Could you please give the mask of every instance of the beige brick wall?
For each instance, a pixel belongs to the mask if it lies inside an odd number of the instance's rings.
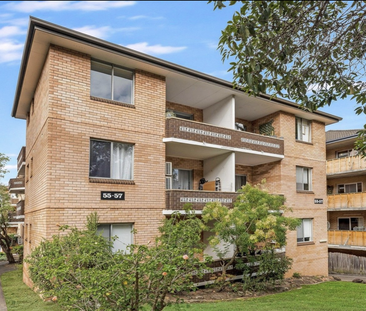
[[[162,212],[165,205],[165,182],[164,178],[165,162],[165,146],[163,142],[165,114],[165,78],[140,71],[135,72],[134,106],[127,107],[90,99],[90,61],[89,56],[52,45],[35,96],[35,112],[27,128],[27,164],[33,159],[34,173],[26,185],[25,223],[29,229],[32,224],[32,243],[25,241],[25,255],[29,254],[30,248],[38,244],[42,238],[49,238],[58,231],[58,225],[67,224],[83,228],[88,214],[95,211],[99,213],[101,223],[133,223],[137,233],[134,239],[136,243],[146,243],[158,233],[157,226],[163,217]],[[89,154],[91,138],[101,139],[134,144],[134,184],[89,183]],[[100,201],[100,191],[125,191],[125,201]]]
[[[198,182],[203,173],[202,161],[166,157],[163,139],[165,132],[165,112],[167,108],[194,114],[194,120],[202,122],[202,110],[166,102],[165,78],[141,71],[135,71],[134,106],[122,105],[90,98],[90,58],[86,55],[55,46],[51,46],[35,95],[34,110],[27,128],[27,165],[33,157],[33,175],[28,177],[26,192],[25,222],[33,243],[25,242],[25,255],[44,238],[49,238],[58,231],[58,225],[66,224],[83,227],[88,214],[95,211],[99,214],[101,223],[133,223],[137,233],[134,238],[135,243],[145,243],[156,235],[159,222],[163,217],[162,211],[165,207],[165,161],[173,162],[173,167],[194,170],[194,188],[198,190]],[[305,275],[327,274],[327,244],[319,242],[326,238],[326,210],[325,143],[324,124],[312,121],[312,144],[295,141],[295,115],[279,112],[251,122],[252,130],[257,132],[261,124],[273,120],[274,134],[285,138],[285,156],[284,160],[256,167],[236,166],[236,174],[245,174],[249,183],[257,183],[266,177],[268,190],[272,193],[285,194],[287,205],[293,209],[292,217],[314,218],[313,231],[314,243],[310,245],[297,245],[295,232],[289,232],[287,254],[295,260],[291,272],[299,272]],[[89,159],[91,138],[134,144],[134,184],[89,182]],[[312,193],[296,193],[296,166],[305,166],[313,169]],[[125,201],[100,201],[100,191],[125,191]],[[324,198],[324,205],[314,205],[314,198]]]

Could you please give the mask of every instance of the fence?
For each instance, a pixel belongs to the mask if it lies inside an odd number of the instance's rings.
[[[330,252],[328,255],[328,261],[329,273],[344,273],[351,274],[366,275],[366,257],[357,256],[343,253],[336,253]]]

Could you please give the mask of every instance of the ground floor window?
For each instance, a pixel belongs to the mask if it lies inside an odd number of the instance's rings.
[[[355,230],[355,228],[362,227],[363,225],[363,218],[351,217],[341,217],[343,218],[338,218],[338,230]]]
[[[236,191],[240,190],[242,186],[246,185],[246,176],[244,175],[235,175],[235,191]]]
[[[298,243],[305,242],[313,241],[312,231],[313,223],[313,219],[301,219],[301,223],[297,228],[297,241]]]
[[[132,234],[133,224],[99,224],[97,230],[98,233],[101,233],[102,236],[109,241],[112,241],[113,236],[117,238],[113,243],[113,252],[122,251],[127,251],[127,246],[133,243],[133,232]]]

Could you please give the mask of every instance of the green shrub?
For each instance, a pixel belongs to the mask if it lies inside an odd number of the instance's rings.
[[[201,232],[203,227],[200,220],[188,211],[186,215],[173,214],[169,219],[165,219],[160,229],[160,236],[150,245],[129,245],[129,252],[122,252],[112,253],[110,243],[97,233],[97,218],[96,214],[89,216],[87,230],[81,230],[64,226],[60,228],[64,235],[56,235],[50,240],[43,241],[31,254],[26,260],[29,264],[30,277],[43,296],[59,302],[64,309],[93,310],[128,310],[135,311],[142,310],[144,306],[149,305],[152,311],[162,310],[167,304],[166,294],[193,288],[192,274],[202,275],[202,270],[207,266],[195,255],[203,252],[203,246],[200,240]]]

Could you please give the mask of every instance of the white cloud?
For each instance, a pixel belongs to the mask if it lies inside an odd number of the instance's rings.
[[[107,37],[110,32],[111,32],[111,28],[108,26],[99,27],[93,26],[83,26],[85,27],[75,28],[74,29],[74,30],[99,38],[103,38]]]
[[[4,41],[0,42],[0,63],[11,62],[11,61],[20,60],[22,56],[22,54],[23,44],[20,44],[13,41]]]
[[[11,157],[16,157],[19,155],[17,154],[6,154],[6,156]]]
[[[22,1],[20,2],[12,2],[5,5],[3,7],[10,10],[26,13],[30,13],[38,11],[74,11],[78,10],[85,11],[99,11],[118,8],[135,5],[136,1]]]
[[[1,28],[0,29],[0,38],[9,37],[11,36],[25,34],[26,32],[27,31],[23,30],[16,26],[5,26]]]
[[[207,46],[211,49],[217,49],[218,47],[218,43],[216,42],[210,41],[212,42],[206,42]]]
[[[129,17],[129,20],[135,20],[144,19],[159,20],[163,19],[163,17],[151,17],[144,15],[139,15],[135,16]]]
[[[7,170],[12,170],[17,169],[17,165],[6,165],[3,167]]]
[[[136,27],[116,28],[118,29],[107,26],[98,27],[90,25],[88,26],[81,27],[77,28],[74,28],[74,30],[99,38],[106,38],[110,35],[117,32],[128,32],[137,30],[140,29]]]
[[[143,53],[152,54],[166,54],[175,53],[183,50],[187,48],[188,47],[183,46],[181,47],[163,46],[159,44],[155,45],[150,45],[149,46],[147,42],[140,42],[142,43],[138,43],[127,45],[125,46],[128,48],[133,49],[139,51]]]

